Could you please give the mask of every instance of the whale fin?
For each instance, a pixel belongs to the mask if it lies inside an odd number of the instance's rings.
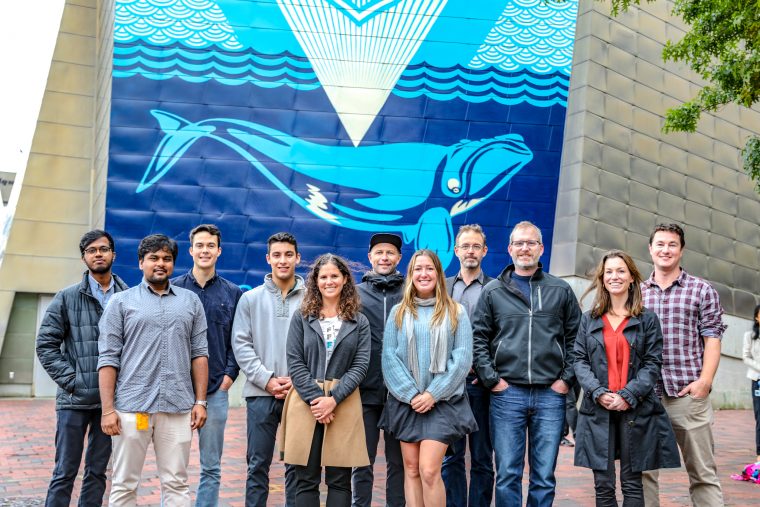
[[[160,128],[165,134],[154,154],[135,192],[140,193],[155,183],[166,174],[196,140],[214,131],[214,126],[194,124],[177,115],[159,110],[150,110],[151,114],[158,120]]]
[[[440,259],[444,269],[449,265],[453,257],[455,237],[450,213],[445,208],[437,207],[425,211],[420,217],[415,238],[415,249],[419,250],[423,248],[429,249],[436,253]]]

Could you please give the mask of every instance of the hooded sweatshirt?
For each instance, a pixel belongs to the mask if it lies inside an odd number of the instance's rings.
[[[243,294],[238,303],[232,329],[232,344],[235,357],[247,380],[243,388],[243,397],[262,396],[272,396],[265,389],[267,383],[272,377],[288,376],[286,346],[287,336],[292,315],[299,310],[305,291],[303,278],[296,274],[296,283],[283,300],[279,287],[273,282],[271,274],[266,274],[263,284]]]

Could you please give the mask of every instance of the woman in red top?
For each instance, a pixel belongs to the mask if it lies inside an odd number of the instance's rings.
[[[658,318],[653,312],[643,307],[640,288],[641,276],[632,258],[625,252],[614,250],[607,253],[598,265],[592,284],[583,296],[595,291],[592,309],[583,315],[574,348],[574,367],[578,380],[585,392],[580,408],[576,433],[575,465],[591,468],[594,473],[597,506],[618,506],[615,491],[615,460],[620,459],[620,478],[625,507],[644,506],[641,471],[663,468],[680,467],[680,462],[674,434],[669,419],[653,389],[660,379],[663,338]]]

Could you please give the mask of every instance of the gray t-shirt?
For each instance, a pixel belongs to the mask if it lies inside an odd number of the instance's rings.
[[[335,347],[335,343],[343,321],[337,316],[327,318],[319,319],[320,328],[321,327],[326,348],[326,365],[328,365]]]

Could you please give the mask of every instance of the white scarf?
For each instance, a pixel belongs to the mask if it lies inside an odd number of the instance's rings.
[[[440,325],[430,325],[430,363],[429,372],[434,374],[445,372],[448,355],[448,344],[450,323],[447,311]],[[412,313],[408,311],[404,314],[403,328],[406,330],[408,363],[413,377],[419,389],[423,389],[420,383],[420,377],[416,338],[414,335],[414,321]],[[418,307],[424,306],[429,307],[435,305],[435,298],[422,299],[415,297],[415,302]]]

